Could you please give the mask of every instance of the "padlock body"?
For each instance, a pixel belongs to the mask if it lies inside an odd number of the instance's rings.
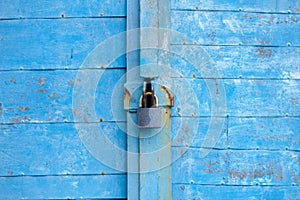
[[[157,107],[153,107],[155,108],[138,108],[137,113],[137,122],[138,128],[160,128],[161,126],[161,109]]]

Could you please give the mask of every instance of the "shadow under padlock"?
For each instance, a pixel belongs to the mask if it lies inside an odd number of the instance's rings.
[[[137,122],[138,128],[144,129],[157,128],[161,128],[161,110],[158,106],[158,99],[154,92],[154,89],[151,80],[146,80],[144,84],[143,94],[142,95],[140,99],[140,106],[137,111]]]

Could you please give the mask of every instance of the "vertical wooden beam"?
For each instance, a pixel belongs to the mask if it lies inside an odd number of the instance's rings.
[[[170,107],[162,107],[162,121],[166,122],[161,130],[153,129],[140,129],[139,133],[140,141],[139,145],[140,155],[140,199],[171,199],[171,173],[170,166],[165,166],[166,163],[171,163],[170,121]],[[170,79],[168,51],[169,49],[169,31],[161,29],[169,29],[170,20],[169,19],[169,0],[140,0],[140,19],[141,29],[147,29],[147,31],[141,30],[140,46],[141,50],[140,57],[140,76],[144,78],[157,78],[158,77],[163,80],[164,83],[168,84],[167,87],[170,88],[171,83]],[[155,46],[156,48],[149,49],[150,46]],[[154,79],[154,83],[157,81]]]
[[[127,50],[136,49],[139,49],[140,42],[139,37],[140,39],[139,31],[129,31],[131,30],[139,28],[139,0],[127,0],[127,41],[126,39],[127,45]],[[127,159],[127,200],[136,200],[140,198],[139,191],[139,173],[137,173],[139,170],[139,158],[128,154]],[[138,131],[135,125],[131,120],[127,120],[127,151],[138,154],[139,152],[139,148]],[[139,66],[139,51],[129,52],[127,51],[127,71],[129,71],[138,66]],[[131,73],[127,73],[126,80],[128,84],[135,82],[136,78]],[[127,112],[127,119],[136,117],[134,113]]]

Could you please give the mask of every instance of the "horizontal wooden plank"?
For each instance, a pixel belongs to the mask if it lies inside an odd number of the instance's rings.
[[[125,19],[109,18],[86,18],[82,19],[63,19],[53,20],[49,19],[39,20],[16,20],[0,21],[0,70],[37,69],[78,69],[88,55],[97,45],[113,35],[125,31],[125,27],[126,23]],[[110,66],[102,66],[111,68],[116,67],[125,67],[125,55],[117,60]],[[119,49],[123,48],[125,53],[125,37],[124,43],[120,43],[119,46],[112,46],[110,51],[114,51],[115,48]]]
[[[298,36],[300,29],[300,15],[284,14],[272,14],[252,13],[230,12],[216,12],[194,11],[195,12],[187,11],[173,11],[171,14],[171,29],[187,35],[188,39],[189,38],[195,41],[193,42],[187,39],[171,37],[171,44],[190,44],[192,43],[208,45],[261,45],[284,46],[290,45],[295,46],[300,46],[300,39]]]
[[[115,16],[126,16],[126,0],[80,0],[74,1],[70,0],[64,1],[57,0],[49,1],[37,1],[15,0],[13,1],[5,0],[0,2],[0,18],[31,18],[60,17],[63,15],[66,17],[76,17]]]
[[[171,132],[172,146],[177,147],[185,147],[186,145],[194,147],[208,147],[203,144],[210,129],[214,130],[213,121],[220,119],[216,118],[195,118],[175,117],[171,117]],[[223,127],[220,132],[216,131],[213,137],[217,142],[214,148],[226,149],[228,145],[227,142],[227,118],[224,121]],[[216,137],[220,135],[217,139]]]
[[[257,185],[255,184],[264,185],[290,185],[294,184],[299,185],[300,183],[300,177],[299,152],[285,151],[228,151],[228,184],[239,185]]]
[[[219,78],[247,78],[270,79],[285,79],[289,78],[294,79],[300,79],[300,48],[296,47],[262,47],[240,46],[193,46],[194,49],[200,53],[200,49],[202,49],[208,53],[213,62],[213,66],[217,71],[219,75]],[[182,74],[183,77],[189,77],[214,78],[218,77],[207,77],[204,75],[199,73],[192,64],[184,60],[184,55],[172,55],[171,59],[172,68],[178,73],[173,73],[173,77],[178,77],[178,74]],[[192,47],[189,45],[171,45],[171,52],[176,52],[180,49],[188,49]]]
[[[173,199],[182,200],[188,199],[203,200],[213,200],[217,199],[222,200],[228,200],[232,199],[239,200],[250,200],[271,199],[287,199],[285,200],[300,199],[300,187],[291,186],[289,187],[268,187],[250,186],[252,187],[246,186],[215,186],[195,185],[177,184],[173,184]]]
[[[172,115],[177,116],[211,116],[211,97],[208,91],[210,90],[212,95],[218,96],[222,91],[221,82],[224,85],[226,98],[224,105],[228,107],[220,108],[213,116],[221,115],[225,111],[230,116],[287,116],[285,115],[294,116],[300,116],[300,103],[299,99],[300,95],[300,82],[296,80],[257,80],[235,79],[225,79],[221,80],[207,79],[191,79],[179,78],[173,80],[175,99],[175,105],[172,110]],[[176,92],[177,88],[183,87],[182,85],[192,88],[193,94],[182,94]],[[178,95],[184,96],[186,101],[182,102],[178,102],[176,96],[180,96]],[[189,97],[192,95],[197,95],[198,102],[193,102],[195,101]],[[189,110],[190,106],[195,104],[199,104],[199,109],[194,108]],[[207,85],[211,86],[208,89]]]
[[[175,99],[175,105],[172,109],[172,116],[189,116],[193,117],[202,116],[224,116],[224,112],[231,116],[300,116],[300,103],[299,98],[300,94],[300,82],[296,80],[256,80],[234,79],[217,80],[209,79],[193,79],[177,78],[173,80]],[[3,88],[0,100],[1,105],[0,120],[1,123],[42,122],[74,122],[73,114],[77,114],[72,109],[72,100],[78,97],[73,97],[72,91],[74,87],[74,82],[78,71],[68,70],[60,71],[36,71],[14,72],[1,72],[0,87]],[[123,108],[123,79],[121,79],[125,72],[121,69],[119,70],[106,70],[103,75],[96,88],[95,110],[97,118],[92,122],[98,122],[100,119],[106,121],[125,121],[125,114]],[[223,82],[225,88],[226,102],[224,99],[224,109],[219,110],[215,113],[211,113],[211,97],[208,91],[207,82],[210,86],[211,94],[216,93],[216,97],[222,90],[219,81]],[[196,103],[190,96],[194,94],[180,94],[183,86],[191,88],[191,90],[198,99],[199,109],[190,106]],[[93,74],[102,72],[100,70],[89,70],[88,72]],[[186,98],[184,102],[179,102],[178,97],[179,95]],[[119,80],[119,84],[115,85]]]
[[[279,149],[283,150],[287,149],[294,150],[300,150],[300,143],[299,139],[300,127],[300,118],[229,118],[228,123],[228,143],[230,148],[239,149]]]
[[[201,148],[190,148],[185,154],[172,165],[172,180],[174,184],[195,184],[218,185],[224,184],[225,185],[272,185],[279,185],[283,186],[288,185],[292,186],[294,184],[298,186],[300,182],[299,165],[299,152],[287,151],[271,151],[255,150],[251,151],[229,150],[212,150],[205,158],[200,158]],[[173,147],[173,152],[179,151],[181,149]]]
[[[263,199],[290,199],[288,200],[296,199],[300,199],[300,188],[298,185],[297,187],[293,186],[294,187],[264,187],[263,190]]]
[[[55,176],[33,177],[0,177],[0,198],[3,199],[69,199],[92,198],[104,198],[108,199],[121,198],[126,198],[126,175],[101,175],[97,176]]]
[[[182,183],[191,184],[220,184],[224,183],[224,179],[226,176],[228,171],[227,160],[227,156],[226,151],[212,150],[206,157],[202,158],[199,153],[201,153],[199,148],[190,148],[182,157],[172,164],[172,183],[178,183],[178,184]],[[175,153],[183,148],[173,147],[172,150],[174,155]]]
[[[110,168],[113,166],[106,166],[107,163],[102,163],[94,158],[83,144],[73,123],[61,123],[59,124],[27,124],[5,125],[0,125],[0,142],[1,146],[0,155],[0,176],[36,175],[51,175],[82,174],[120,174],[117,170]],[[116,123],[108,123],[104,122],[99,124],[99,128],[111,143],[117,147],[126,150],[126,134],[119,129]],[[116,155],[110,155],[116,157],[115,162],[118,163],[124,163],[124,169],[126,162],[126,157],[122,160]],[[103,153],[110,154],[103,149]]]
[[[262,12],[300,12],[300,0],[283,0],[279,1],[273,0],[255,1],[233,0],[229,1],[215,0],[208,0],[204,1],[194,0],[184,0],[186,1],[178,0],[171,0],[171,9],[181,9],[204,10],[221,10],[238,11],[243,10],[241,11]]]
[[[0,123],[43,122],[73,122],[74,120],[73,114],[81,114],[72,109],[72,101],[78,97],[73,96],[73,90],[75,81],[81,81],[76,79],[77,70],[59,70],[57,71],[34,71],[12,72],[0,72],[0,86],[1,90],[0,103]],[[97,119],[89,122],[109,121],[117,121],[124,120],[123,99],[123,85],[121,81],[118,88],[115,88],[115,83],[119,81],[124,74],[126,70],[118,69],[105,70],[99,82],[95,92],[96,95],[95,100],[95,110]],[[87,70],[84,72],[88,73],[99,74],[99,79],[103,69],[99,69],[97,70]],[[112,110],[115,106],[123,107],[119,109],[118,115],[113,115]],[[112,97],[114,90],[119,91],[113,100]],[[92,87],[94,86],[87,86],[87,89]]]

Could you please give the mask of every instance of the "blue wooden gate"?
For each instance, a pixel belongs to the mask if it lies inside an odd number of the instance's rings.
[[[110,0],[42,1],[2,0],[0,6],[0,199],[183,199],[300,199],[300,166],[299,162],[300,114],[300,0],[279,0],[254,1],[232,0],[228,1],[206,0]],[[162,129],[139,129],[136,125],[136,113],[140,103],[144,80],[151,79],[158,99],[158,105],[162,111]]]

